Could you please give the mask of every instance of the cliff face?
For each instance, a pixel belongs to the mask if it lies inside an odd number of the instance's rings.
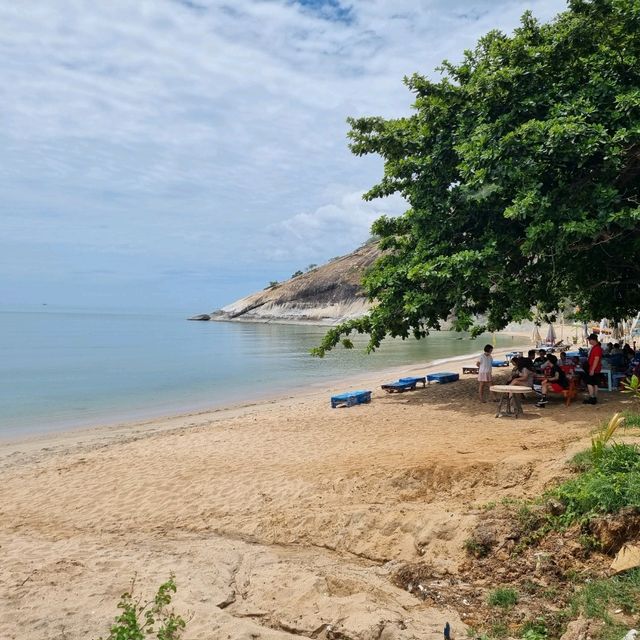
[[[347,319],[364,315],[370,307],[360,284],[364,272],[380,254],[376,244],[370,244],[356,250],[352,253],[334,260],[313,270],[279,284],[275,287],[247,296],[211,314],[211,320],[227,320],[265,322],[305,322],[321,324],[336,324]]]

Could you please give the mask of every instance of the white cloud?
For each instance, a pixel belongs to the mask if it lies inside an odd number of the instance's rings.
[[[321,244],[309,236],[314,230],[333,256],[366,238],[377,205],[352,202],[356,191],[369,189],[381,176],[381,163],[376,159],[352,157],[346,145],[346,117],[372,114],[390,117],[408,113],[412,97],[402,85],[402,76],[417,71],[430,75],[444,57],[456,59],[484,33],[494,27],[511,30],[526,7],[545,20],[565,7],[565,0],[421,0],[346,0],[300,4],[291,0],[108,0],[36,0],[0,3],[0,81],[5,90],[0,117],[0,195],[3,208],[0,229],[5,241],[20,243],[26,257],[44,242],[58,243],[62,250],[74,244],[107,252],[113,248],[148,255],[150,264],[165,256],[186,269],[216,266],[233,259],[239,266],[282,253],[273,250],[274,228],[291,238],[305,230],[308,251],[319,253]],[[345,231],[339,239],[327,231],[331,227]]]
[[[286,220],[270,225],[266,229],[270,242],[266,245],[264,254],[267,259],[290,262],[297,260],[325,261],[335,256],[351,251],[365,242],[369,236],[372,222],[382,215],[396,216],[407,210],[408,206],[405,200],[398,195],[366,203],[362,198],[363,192],[355,191],[342,196],[338,202],[320,206],[315,211],[299,213]]]

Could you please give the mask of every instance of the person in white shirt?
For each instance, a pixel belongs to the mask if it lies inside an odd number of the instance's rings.
[[[482,403],[486,402],[485,395],[487,395],[492,382],[492,355],[493,347],[491,344],[487,344],[484,348],[484,350],[476,364],[478,368],[479,394],[479,398]]]

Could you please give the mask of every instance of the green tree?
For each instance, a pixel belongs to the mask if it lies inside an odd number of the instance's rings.
[[[384,177],[366,195],[367,201],[400,192],[411,208],[398,218],[381,217],[372,225],[384,254],[364,277],[364,286],[374,306],[369,315],[331,329],[315,353],[321,355],[353,331],[370,335],[369,350],[377,347],[386,335],[422,337],[450,317],[458,330],[499,330],[511,321],[531,319],[534,304],[542,317],[552,318],[566,299],[578,306],[582,317],[618,319],[636,312],[640,305],[640,6],[639,0],[569,0],[569,9],[547,24],[540,24],[527,12],[510,38],[496,30],[481,38],[473,50],[466,51],[459,65],[444,61],[438,83],[416,74],[404,81],[415,96],[411,117],[386,120],[380,117],[350,119],[350,146],[355,155],[378,154],[384,159]]]

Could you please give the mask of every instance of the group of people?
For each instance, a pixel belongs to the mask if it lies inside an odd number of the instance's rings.
[[[591,334],[588,339],[591,347],[586,361],[581,368],[580,358],[574,358],[570,361],[565,352],[560,352],[560,358],[550,351],[532,349],[524,356],[513,357],[511,361],[513,368],[509,385],[530,387],[538,393],[536,407],[543,408],[548,404],[547,394],[551,392],[561,393],[569,388],[570,382],[567,372],[571,372],[571,375],[579,375],[585,384],[588,394],[583,403],[593,405],[597,404],[599,375],[602,369],[603,349],[599,342],[597,334]],[[493,345],[486,345],[477,363],[478,368],[479,396],[481,402],[485,402],[492,382],[493,364]]]

